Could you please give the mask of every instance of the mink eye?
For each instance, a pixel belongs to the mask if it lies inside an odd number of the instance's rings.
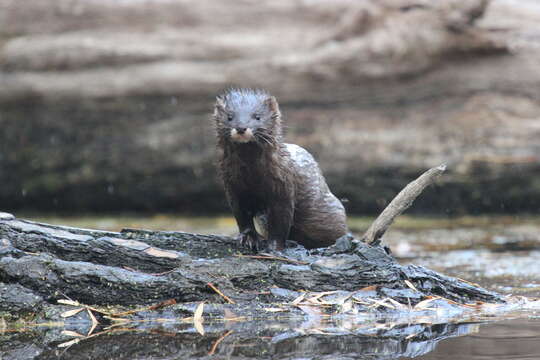
[[[261,118],[262,117],[258,114],[253,114],[253,118],[256,120],[260,120]]]
[[[229,120],[227,121],[232,121],[233,119],[233,115],[232,114],[228,114],[227,119]]]

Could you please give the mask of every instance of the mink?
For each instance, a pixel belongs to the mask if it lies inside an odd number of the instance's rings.
[[[342,204],[330,190],[315,159],[308,151],[298,145],[283,143],[282,128],[282,119],[277,99],[264,90],[244,89],[232,89],[217,97],[214,112],[214,116],[219,156],[219,168],[226,195],[239,229],[239,240],[241,244],[255,250],[266,249],[283,250],[287,240],[293,240],[307,248],[325,247],[334,244],[337,238],[347,234],[346,213]]]

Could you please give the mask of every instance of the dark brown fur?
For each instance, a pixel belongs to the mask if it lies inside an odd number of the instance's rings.
[[[295,145],[283,143],[281,137],[281,117],[277,101],[265,92],[246,89],[230,91],[218,98],[214,114],[218,139],[218,149],[220,153],[220,171],[226,194],[240,231],[240,240],[245,244],[256,249],[264,247],[264,239],[255,231],[254,218],[258,221],[271,249],[284,249],[286,239],[295,240],[309,248],[332,245],[338,237],[346,234],[345,213],[342,205],[330,192],[315,161],[305,150]],[[233,129],[250,129],[254,133],[250,141],[242,142],[234,141],[230,134]]]

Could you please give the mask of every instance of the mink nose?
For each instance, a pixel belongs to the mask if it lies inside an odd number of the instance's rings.
[[[237,133],[240,134],[244,134],[246,130],[246,128],[236,128]]]

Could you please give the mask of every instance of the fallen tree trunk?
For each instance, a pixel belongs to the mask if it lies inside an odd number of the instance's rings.
[[[236,301],[254,300],[273,286],[294,290],[303,289],[313,291],[343,290],[352,291],[375,284],[390,288],[408,288],[403,281],[408,280],[424,295],[441,295],[457,302],[484,301],[498,301],[500,296],[467,283],[441,275],[418,266],[401,266],[380,247],[373,247],[349,238],[342,238],[335,246],[312,253],[302,250],[291,251],[286,261],[270,257],[255,258],[242,254],[243,250],[232,238],[173,232],[132,231],[102,234],[77,228],[76,233],[64,228],[14,219],[0,221],[0,235],[3,239],[0,263],[0,279],[4,282],[20,284],[50,301],[67,296],[86,303],[128,305],[153,303],[172,298],[178,301],[199,301],[222,302],[221,298],[207,284],[214,283],[229,297]],[[162,244],[162,249],[153,244]],[[412,299],[421,300],[420,295]],[[203,250],[207,255],[201,258]]]
[[[243,303],[279,300],[271,291],[277,287],[289,291],[355,291],[376,284],[379,297],[392,292],[394,298],[401,298],[412,306],[428,296],[439,296],[461,303],[480,301],[503,301],[500,296],[463,281],[444,276],[419,266],[398,264],[381,246],[373,246],[348,235],[339,239],[334,246],[310,251],[300,247],[286,249],[282,257],[271,255],[250,255],[231,237],[183,233],[126,229],[120,232],[107,232],[41,224],[4,215],[0,219],[0,281],[25,287],[28,291],[27,297],[36,296],[50,302],[66,297],[88,304],[113,305],[128,305],[149,304],[170,299],[180,302],[197,301]],[[427,185],[445,169],[441,166],[428,171],[404,189],[374,223],[365,234],[378,234],[371,243],[379,243],[382,235],[395,217],[405,210]],[[8,296],[3,296],[1,302],[17,302]],[[11,288],[6,287],[3,294],[18,293]],[[5,304],[1,308],[10,308]]]

